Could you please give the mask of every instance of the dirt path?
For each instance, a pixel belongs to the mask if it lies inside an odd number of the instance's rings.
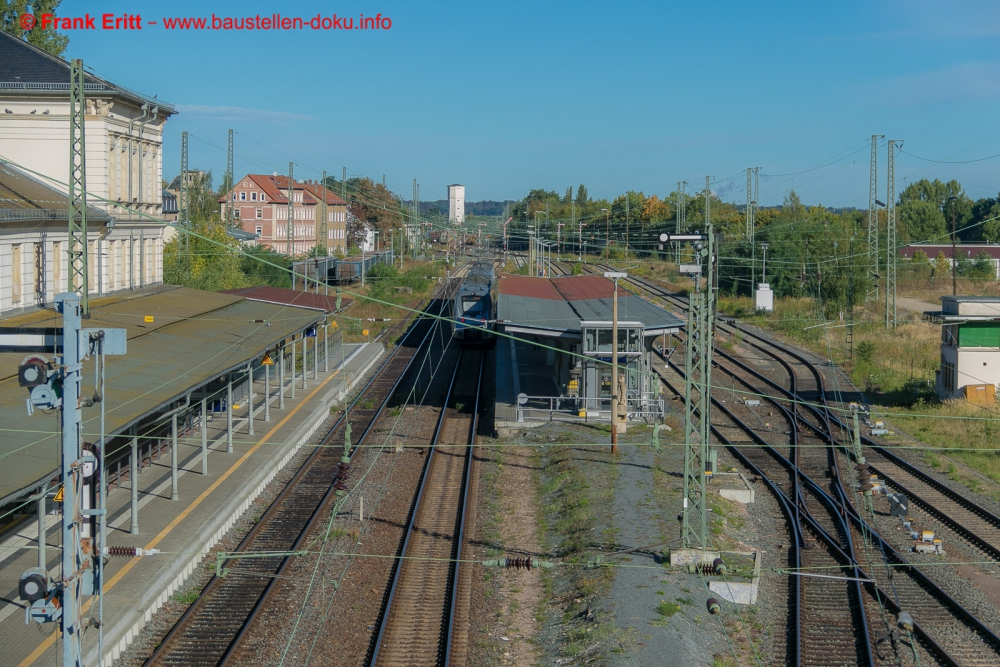
[[[503,491],[501,514],[504,518],[501,528],[501,534],[507,557],[544,557],[541,552],[536,513],[537,480],[533,455],[529,447],[502,448],[499,486]],[[532,667],[540,662],[540,653],[535,639],[540,631],[536,616],[544,588],[539,570],[502,572],[500,593],[505,634],[500,637],[503,648],[503,664],[518,667]]]
[[[942,309],[940,303],[936,304],[911,297],[897,297],[897,306],[908,310],[920,313],[927,311],[938,311]]]

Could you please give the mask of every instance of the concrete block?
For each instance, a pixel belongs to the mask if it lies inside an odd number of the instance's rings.
[[[719,581],[709,581],[709,589],[724,599],[732,603],[747,605],[755,603],[757,598],[757,585],[750,583]]]

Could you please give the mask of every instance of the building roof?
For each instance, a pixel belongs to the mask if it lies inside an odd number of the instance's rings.
[[[322,316],[317,311],[250,300],[241,296],[200,291],[176,287],[164,287],[141,294],[129,293],[90,300],[91,318],[85,322],[88,328],[115,327],[127,328],[128,354],[106,358],[106,433],[110,436],[124,431],[139,420],[163,410],[165,406],[226,373],[245,366],[283,338],[314,325]],[[17,369],[25,354],[0,353],[0,457],[4,471],[0,478],[0,503],[51,478],[58,465],[57,415],[37,411],[29,418],[24,411],[26,390],[18,386]],[[61,327],[61,316],[50,309],[0,320],[0,326]],[[85,408],[83,432],[88,441],[98,441],[99,408]],[[88,392],[92,387],[93,369],[90,361],[85,364]],[[154,317],[152,324],[144,321],[145,315]]]
[[[268,286],[258,286],[231,290],[226,290],[221,293],[241,296],[249,300],[282,305],[288,305],[315,310],[326,313],[336,312],[336,296],[331,296]],[[341,310],[350,304],[353,299],[342,298]]]
[[[503,274],[498,277],[498,319],[505,330],[554,337],[580,337],[582,321],[612,321],[614,283],[601,276],[568,276],[549,279]],[[641,321],[649,336],[681,328],[684,323],[671,313],[618,286],[618,321]]]
[[[0,31],[0,92],[15,94],[69,96],[70,65],[68,61],[36,47],[17,37]],[[177,113],[176,109],[167,103],[130,90],[85,72],[84,77],[85,96],[93,95],[118,97],[139,105],[147,102],[159,106],[159,114],[164,117]]]
[[[910,244],[900,248],[900,256],[904,258],[911,258],[917,250],[922,250],[931,261],[940,253],[950,259],[952,255],[952,248],[951,243],[945,244]],[[960,243],[955,247],[959,255],[963,254],[974,260],[980,253],[986,253],[992,259],[1000,259],[1000,244],[964,244]]]
[[[270,203],[281,204],[287,204],[288,177],[283,175],[248,174],[243,178],[249,178],[268,196]],[[325,190],[327,205],[346,205],[345,201],[327,188],[324,188],[321,184],[309,181],[304,182],[293,179],[293,191],[301,191],[303,195],[301,204],[309,206],[317,205],[322,198]],[[218,202],[222,204],[227,202],[227,198],[236,188],[235,187],[218,198]],[[242,178],[235,183],[243,182]]]
[[[42,221],[46,220],[63,221],[68,220],[68,195],[39,180],[4,161],[0,160],[0,222],[23,221]],[[106,222],[111,219],[107,212],[89,205],[87,211],[88,221]]]

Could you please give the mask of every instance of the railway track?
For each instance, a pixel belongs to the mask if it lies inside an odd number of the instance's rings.
[[[389,594],[380,622],[369,664],[375,667],[428,667],[442,665],[465,665],[468,654],[467,636],[471,574],[461,564],[468,493],[478,421],[479,399],[484,367],[483,350],[465,349],[456,365],[445,407],[441,414],[405,538],[397,559]]]
[[[355,440],[351,456],[362,444],[414,360],[434,331],[435,318],[423,317],[413,323],[397,347],[322,441],[313,451],[256,524],[240,543],[225,565],[241,574],[212,578],[195,601],[170,631],[145,664],[151,666],[213,666],[227,663],[244,634],[290,561],[290,553],[301,547],[316,521],[334,497],[343,449],[332,445],[344,443],[346,427],[350,425]],[[241,558],[235,553],[272,553],[276,555]],[[434,308],[437,313],[446,299],[439,299]]]
[[[880,588],[876,582],[865,584],[869,594],[868,606],[876,610],[880,604],[892,612],[907,611],[916,619],[916,644],[925,663],[978,666],[1000,662],[1000,639],[969,612],[888,544],[864,522],[843,485],[837,458],[847,455],[833,432],[833,425],[843,426],[828,407],[822,372],[804,356],[740,328],[740,332],[755,339],[754,348],[773,357],[785,369],[791,390],[781,389],[791,401],[790,408],[770,399],[783,413],[793,437],[791,461],[767,447],[764,438],[756,437],[761,448],[742,447],[730,442],[732,450],[785,497],[784,504],[792,522],[798,524],[803,547],[808,543],[808,523],[823,523],[817,502],[831,513],[828,518],[841,525],[840,545],[833,544],[836,534],[824,529],[829,557],[831,548],[848,558],[857,578],[868,579],[876,572],[866,572],[856,555],[862,550],[853,544],[873,543],[892,570],[886,577],[888,589]],[[943,506],[963,516],[973,528],[964,527],[971,535],[984,529],[991,538],[979,541],[985,547],[993,546],[997,528],[993,515],[880,447],[881,476],[902,489],[907,481],[910,489],[919,482],[930,499],[910,492],[910,498]],[[819,638],[808,638],[808,627],[826,617],[808,619],[816,605],[800,606],[801,645],[800,664],[839,664],[831,655],[848,656],[846,645],[818,657],[819,662],[810,662],[808,645]],[[743,364],[741,369],[728,368],[717,360],[717,365],[756,393],[772,395],[773,381],[763,388],[746,380],[746,374],[737,371],[756,372]],[[813,442],[826,441],[827,447],[801,447],[800,426],[812,433]],[[800,582],[801,602],[809,599],[808,585]],[[801,561],[806,568],[812,555],[803,548]],[[837,515],[846,515],[849,528],[845,533]],[[805,409],[800,401],[823,407]],[[722,351],[721,358],[740,363]],[[878,444],[866,439],[866,445],[874,449]],[[735,421],[741,421],[716,402]],[[803,511],[809,514],[807,523],[803,523]],[[893,482],[893,474],[904,482]],[[872,621],[873,631],[879,623]]]

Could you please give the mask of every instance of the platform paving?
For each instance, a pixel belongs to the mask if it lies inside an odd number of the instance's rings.
[[[160,549],[162,554],[141,558],[112,558],[107,564],[104,603],[103,665],[110,665],[170,596],[180,589],[206,553],[219,541],[282,467],[287,464],[301,446],[322,436],[314,433],[329,415],[332,406],[344,400],[381,358],[385,350],[380,344],[344,345],[343,353],[331,351],[329,372],[308,370],[305,390],[300,375],[296,380],[296,398],[291,400],[286,378],[285,409],[278,409],[278,382],[271,381],[270,422],[264,422],[264,379],[254,382],[254,435],[248,435],[246,400],[234,414],[233,453],[227,453],[226,416],[208,421],[209,452],[207,475],[202,475],[200,427],[179,442],[178,500],[172,502],[169,453],[138,474],[139,504],[139,535],[130,534],[130,486],[109,491],[107,545]],[[19,574],[37,564],[37,521],[30,521],[0,543],[0,592],[0,666],[58,665],[62,654],[58,626],[40,627],[24,624],[24,606],[16,594]],[[47,518],[47,561],[51,573],[59,562],[57,517],[51,513]],[[86,665],[98,665],[98,631],[91,627],[85,637],[84,656]],[[89,604],[84,605],[85,616],[90,615]]]

